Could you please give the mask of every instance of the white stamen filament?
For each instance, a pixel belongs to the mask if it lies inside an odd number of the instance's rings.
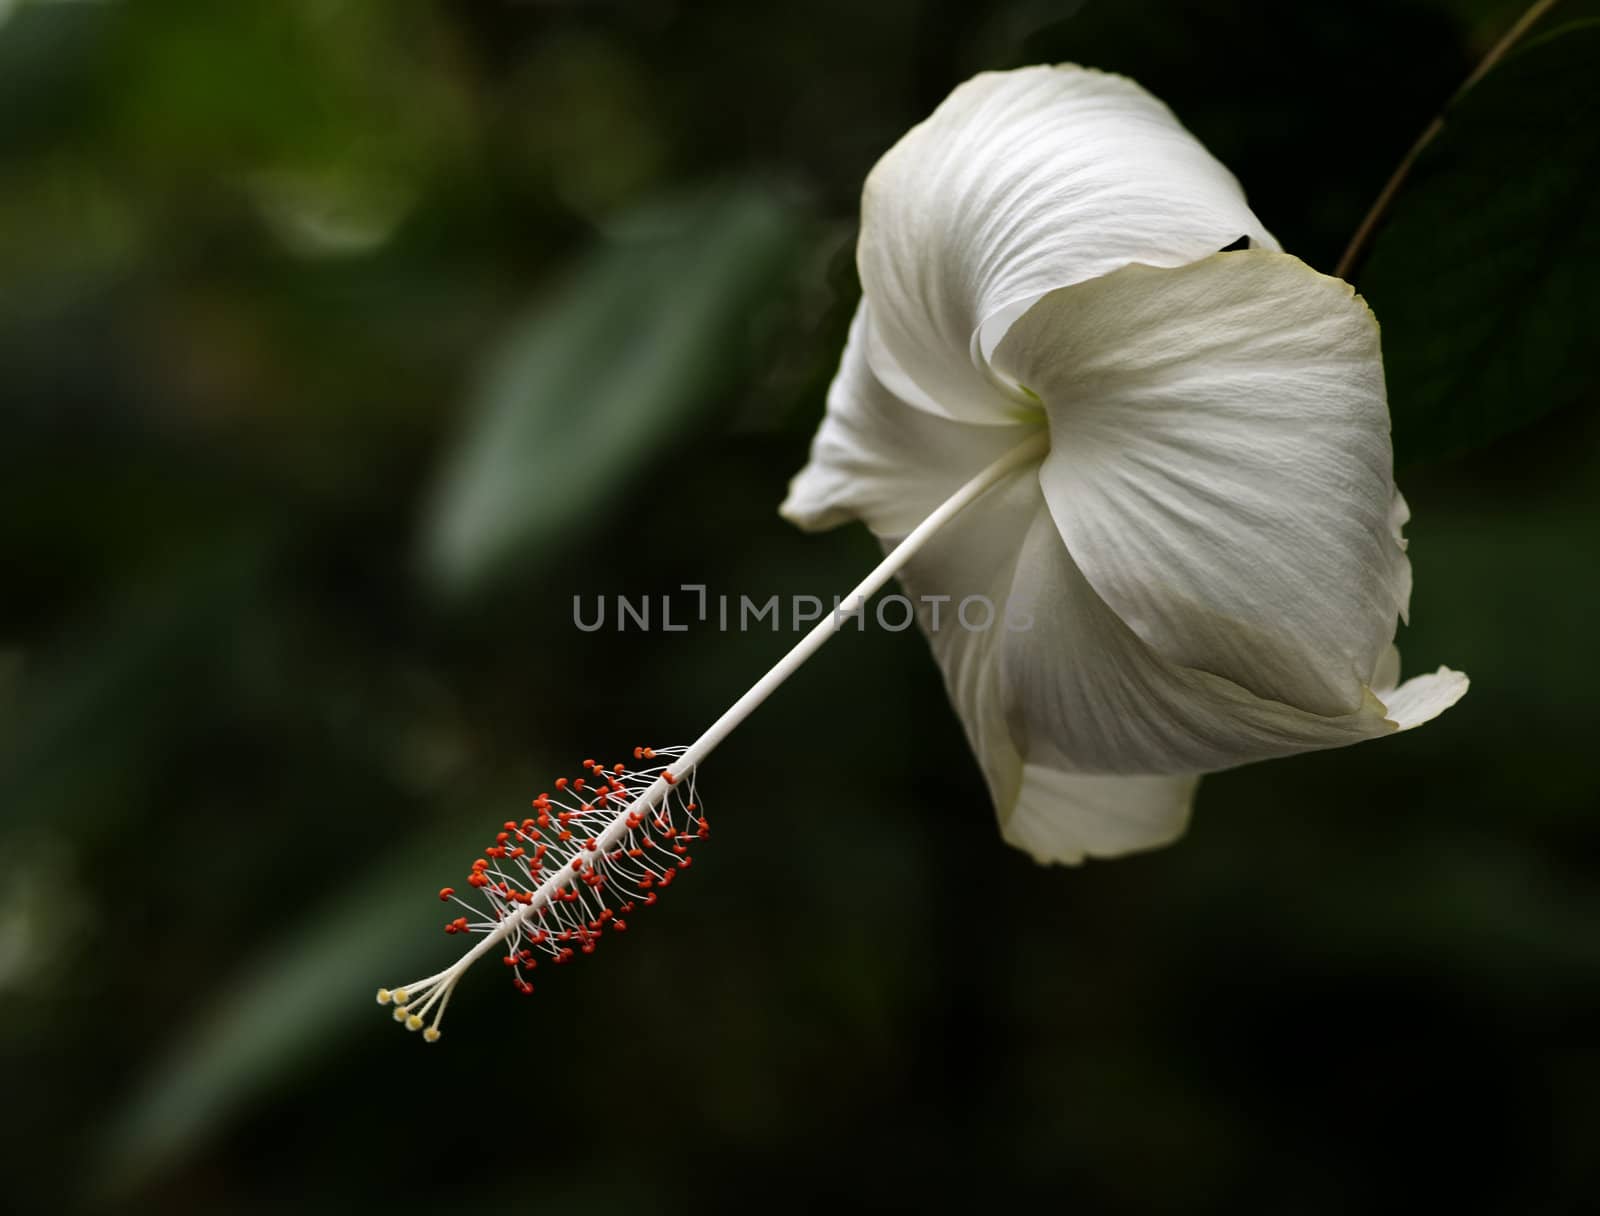
[[[627,803],[594,841],[596,855],[603,856],[616,847],[629,830],[630,813],[651,815],[675,785],[689,779],[714,749],[853,616],[942,528],[1006,476],[1044,454],[1049,436],[1043,428],[975,475],[931,513],[840,601],[839,609],[823,618],[697,739],[685,749],[663,749],[659,754],[672,762],[640,795]],[[572,866],[563,864],[537,887],[530,901],[509,913],[447,969],[427,978],[394,990],[379,989],[378,1002],[396,1001],[395,1018],[417,1029],[421,1019],[438,1003],[427,1040],[436,1041],[439,1021],[456,982],[473,963],[536,920],[557,894],[575,881]]]

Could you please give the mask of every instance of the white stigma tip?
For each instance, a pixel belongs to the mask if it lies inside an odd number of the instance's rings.
[[[393,1017],[395,1021],[400,1022],[405,1020],[407,1013],[407,1008],[403,1005],[397,1005],[393,1011]]]
[[[408,1003],[409,999],[409,991],[403,988],[393,990],[391,995],[394,1002],[402,1006]]]
[[[425,1042],[432,1043],[437,1042],[441,1036],[441,1032],[437,1028],[429,1026],[423,1033],[423,1038]]]
[[[406,1028],[410,1031],[415,1031],[421,1029],[423,1025],[423,1019],[419,1016],[415,1014],[411,1014],[405,1018]]]
[[[387,988],[379,988],[376,994],[376,1002],[381,1005],[389,1005],[394,995]]]

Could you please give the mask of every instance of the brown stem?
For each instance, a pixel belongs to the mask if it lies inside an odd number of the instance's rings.
[[[1420,155],[1444,127],[1445,117],[1443,113],[1435,116],[1400,162],[1365,216],[1342,256],[1335,272],[1337,277],[1348,279],[1357,264],[1372,236]],[[1536,0],[1486,55],[1452,97],[1446,108],[1479,82],[1559,0]]]

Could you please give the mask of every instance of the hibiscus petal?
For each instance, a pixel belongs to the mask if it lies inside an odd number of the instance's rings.
[[[1045,296],[1016,323],[995,354],[996,362],[1044,400],[1053,443],[1040,478],[1055,522],[1088,582],[1139,637],[1172,663],[1218,675],[1264,698],[1333,717],[1358,711],[1410,590],[1409,565],[1398,537],[1405,504],[1396,495],[1377,324],[1350,288],[1279,252],[1221,253],[1175,270],[1136,266]]]
[[[1364,686],[1357,708],[1347,713],[1323,715],[1257,695],[1222,676],[1174,663],[1151,648],[1102,600],[1074,562],[1048,510],[1038,511],[1018,553],[1008,594],[1015,613],[1031,612],[1033,629],[1006,634],[999,654],[999,693],[1016,750],[1029,762],[1076,772],[1179,775],[1218,770],[1254,761],[1347,744],[1392,733],[1397,724],[1386,719],[1385,704]]]
[[[1412,678],[1395,689],[1381,694],[1385,707],[1385,716],[1394,727],[1402,731],[1424,724],[1455,704],[1468,691],[1469,679],[1465,674],[1441,666],[1436,672]]]
[[[859,517],[880,537],[900,537],[909,532],[966,481],[1025,438],[1032,426],[977,426],[944,419],[905,405],[880,383],[866,362],[863,348],[867,311],[864,304],[856,314],[839,370],[829,390],[826,416],[812,443],[809,463],[792,479],[787,497],[779,509],[784,517],[802,528],[821,531]]]
[[[1001,822],[1002,837],[1009,843],[1032,854],[1040,862],[1076,863],[1087,857],[1112,857],[1169,844],[1179,838],[1186,829],[1199,776],[1153,777],[1073,774],[1043,765],[1026,764],[1018,797]]]
[[[1035,469],[1011,475],[939,534],[910,562],[900,577],[909,595],[943,597],[938,629],[927,602],[918,613],[970,743],[986,777],[1005,837],[1042,860],[1072,861],[1159,846],[1181,833],[1197,774],[1256,760],[1350,743],[1395,731],[1379,698],[1366,694],[1358,711],[1329,718],[1260,698],[1223,678],[1171,664],[1147,647],[1095,593],[1073,562],[1041,497]],[[985,631],[962,627],[960,601],[976,595],[994,606],[994,625]],[[986,614],[975,609],[968,618],[980,622]]]
[[[864,188],[858,262],[866,297],[875,309],[869,356],[880,379],[901,397],[930,412],[975,423],[1014,420],[1029,404],[985,368],[985,360],[1012,317],[1049,290],[1093,278],[1133,262],[1175,267],[1205,256],[1247,236],[1257,248],[1277,245],[1251,212],[1236,179],[1182,126],[1167,107],[1127,78],[1065,65],[981,74],[963,84],[877,163]]]

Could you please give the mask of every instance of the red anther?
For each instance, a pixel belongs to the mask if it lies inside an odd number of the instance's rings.
[[[562,777],[555,782],[555,787],[558,791],[565,790],[568,784],[568,778]]]
[[[582,842],[582,847],[586,850],[592,852],[597,851],[597,839],[593,837],[589,837]]]
[[[509,831],[500,831],[496,837],[496,843],[503,846],[509,838]],[[508,823],[506,828],[511,829],[516,825]]]
[[[627,850],[627,856],[631,858],[638,858],[643,856],[644,849],[635,847]]]
[[[502,958],[503,964],[507,966],[514,966],[517,961],[514,956],[508,955]]]
[[[628,828],[633,829],[639,827],[643,821],[643,817],[637,810],[629,813],[626,820]]]
[[[557,814],[558,821],[564,826],[569,824],[574,815],[573,811],[563,810]]]
[[[544,843],[541,843],[536,846],[534,854],[534,859],[536,862],[542,859],[547,851],[548,845]]]
[[[563,830],[558,835],[558,840],[563,842],[571,840],[574,834],[569,830]]]
[[[625,771],[625,765],[618,763],[613,766],[613,773],[619,775]]]
[[[596,762],[592,759],[586,759],[582,762],[582,766],[586,771],[597,767]]]
[[[691,856],[685,856],[677,863],[679,869],[686,869],[691,865],[693,860]]]
[[[459,917],[452,923],[457,927],[458,931],[465,931],[469,928],[469,923],[466,917]]]
[[[633,755],[636,760],[642,759],[644,754],[644,749],[636,746],[633,750]]]
[[[657,901],[658,897],[655,892],[651,892],[645,899],[644,902],[646,906],[653,906]]]
[[[529,940],[535,945],[541,944],[547,939],[549,935],[547,930],[541,929],[531,935]]]
[[[673,845],[673,852],[681,856],[687,854],[687,847],[681,844]]]
[[[496,846],[485,849],[485,856],[498,859],[504,857],[506,852],[504,848]]]
[[[655,884],[654,877],[648,874],[637,881],[636,885],[643,890],[650,890]]]
[[[438,894],[441,901],[448,901],[454,893],[454,888],[450,887],[443,887]]]
[[[475,859],[472,864],[471,868],[475,871],[479,871],[487,869],[488,865],[488,861],[481,859]]]
[[[633,901],[629,900],[624,902],[620,906],[620,911],[625,914],[633,913],[635,906]]]
[[[581,952],[587,955],[592,955],[595,950],[595,944],[592,942],[581,947]]]
[[[698,809],[697,804],[692,802],[691,802],[686,805],[686,810],[688,813],[692,813]]]
[[[614,911],[608,908],[601,911],[598,918],[598,923],[603,923],[610,920],[614,917]]]
[[[518,991],[525,995],[531,994],[534,990],[533,986],[527,982],[518,978],[516,984]]]
[[[474,871],[468,878],[469,885],[480,888],[488,885],[488,880],[482,872]]]
[[[531,805],[540,810],[547,810],[550,804],[548,793],[542,792],[539,796],[532,801]]]
[[[663,770],[661,776],[669,786],[676,784],[676,779],[670,770]]]
[[[571,863],[571,868],[575,871],[581,872],[584,867],[584,861],[580,858],[574,858]]]
[[[583,803],[581,806],[580,813],[592,813],[594,809],[593,805],[589,803]]]
[[[585,778],[578,778],[573,781],[573,788],[577,790],[582,790],[585,786]]]
[[[520,858],[525,855],[526,849],[522,847],[515,847],[508,851],[507,856],[513,859]]]
[[[665,887],[670,885],[675,876],[676,870],[668,869],[662,876],[659,882],[661,887]]]
[[[652,749],[646,746],[643,750],[643,758],[648,759],[652,759],[656,757],[656,752]]]
[[[609,801],[609,793],[603,790],[598,796],[595,803],[596,806],[603,808],[607,806]]]
[[[613,930],[620,932],[626,931],[627,927],[626,922],[620,919],[616,919],[612,923]]]
[[[521,828],[525,831],[535,826],[535,820],[529,816],[528,818],[524,818],[521,824]]]
[[[454,922],[445,924],[444,929],[447,934],[453,935],[460,932]]]

